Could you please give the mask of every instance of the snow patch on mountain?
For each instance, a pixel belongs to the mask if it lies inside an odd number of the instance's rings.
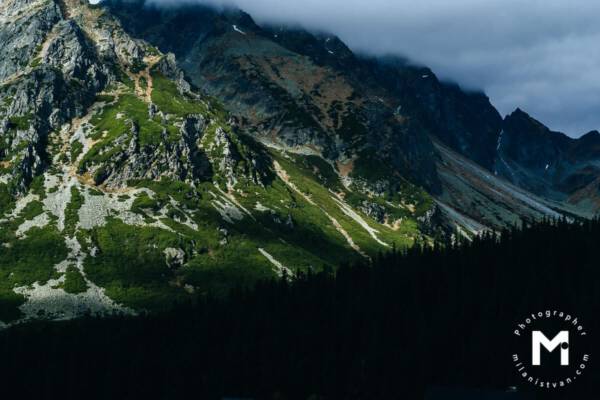
[[[232,26],[234,30],[235,31],[243,35],[246,35],[246,33],[238,27],[238,26],[234,24],[233,26],[232,24]]]

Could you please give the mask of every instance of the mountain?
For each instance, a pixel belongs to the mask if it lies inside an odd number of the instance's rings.
[[[590,132],[578,139],[571,138],[562,133],[552,131],[518,108],[515,112],[505,118],[502,131],[498,139],[497,149],[498,153],[494,166],[496,174],[511,182],[543,197],[565,202],[578,208],[582,212],[593,215],[600,210],[600,134],[596,131]]]
[[[334,268],[341,263],[368,259],[388,250],[464,236],[468,238],[487,229],[500,229],[527,219],[581,215],[592,197],[596,133],[565,146],[559,145],[570,172],[548,183],[548,188],[562,187],[570,197],[528,187],[537,169],[519,149],[511,151],[509,138],[531,135],[530,145],[554,148],[545,133],[535,136],[528,124],[503,120],[484,94],[463,92],[457,85],[440,82],[432,71],[395,57],[373,58],[356,55],[334,35],[314,34],[295,27],[257,26],[249,15],[235,9],[217,10],[197,5],[163,9],[150,7],[139,1],[109,1],[93,6],[79,0],[5,0],[0,6],[0,152],[0,327],[37,318],[62,319],[85,314],[126,313],[161,310],[208,293],[222,294],[237,285],[249,286],[264,278],[293,276],[296,272]],[[499,160],[513,168],[508,173],[497,167]],[[516,168],[523,169],[520,180],[510,178]]]
[[[67,318],[90,312],[95,314],[163,309],[180,300],[209,292],[221,293],[238,284],[250,285],[260,279],[294,274],[296,270],[318,270],[347,261],[369,258],[396,245],[402,247],[431,240],[418,227],[426,226],[434,203],[429,193],[400,176],[393,181],[404,189],[385,198],[346,188],[333,161],[311,154],[294,153],[261,145],[215,100],[188,84],[173,55],[163,53],[150,43],[130,36],[106,9],[77,1],[11,0],[0,5],[0,45],[5,55],[0,62],[0,162],[0,321],[12,323],[38,317]]]
[[[220,11],[198,5],[162,8],[145,5],[144,1],[111,0],[104,3],[131,34],[155,44],[163,51],[174,53],[186,75],[195,86],[220,99],[254,138],[267,146],[299,154],[311,154],[321,157],[335,166],[344,179],[345,186],[354,192],[375,193],[380,197],[392,192],[400,196],[408,190],[405,180],[424,188],[437,201],[432,213],[442,225],[472,234],[489,227],[498,228],[519,222],[523,217],[532,219],[579,212],[558,198],[541,198],[496,180],[489,172],[495,170],[499,137],[505,122],[484,94],[465,92],[455,84],[440,82],[432,71],[395,57],[372,58],[355,54],[336,37],[328,34],[313,34],[299,28],[276,26],[259,27],[245,12],[231,9]],[[459,158],[480,166],[469,170]]]

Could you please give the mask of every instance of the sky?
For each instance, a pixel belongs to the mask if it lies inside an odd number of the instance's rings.
[[[149,0],[156,3],[171,4],[196,2],[236,6],[251,14],[258,23],[288,23],[299,24],[309,29],[330,32],[338,36],[355,51],[376,55],[391,54],[404,56],[416,63],[428,66],[442,79],[455,82],[469,90],[483,90],[504,116],[519,107],[551,128],[577,137],[591,130],[600,130],[600,1],[594,0]]]

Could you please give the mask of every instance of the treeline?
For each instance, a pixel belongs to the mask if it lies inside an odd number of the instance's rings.
[[[598,315],[600,308],[600,220],[571,224],[564,221],[545,221],[456,245],[393,251],[363,265],[342,266],[337,270],[299,276],[292,280],[264,281],[254,288],[234,290],[227,298],[200,298],[192,304],[179,304],[168,314],[131,318],[86,319],[57,323],[37,323],[13,328],[0,335],[0,379],[4,390],[16,387],[24,397],[92,399],[177,398],[360,399],[423,399],[432,388],[472,388],[501,392],[514,385],[525,391],[533,389],[518,376],[510,360],[515,348],[512,332],[516,324],[533,312],[559,309],[577,316],[592,336],[600,338]],[[592,339],[590,366],[580,381],[565,390],[534,390],[528,398],[590,399],[598,397],[594,383],[600,382],[600,371],[594,357],[600,358],[600,350]]]

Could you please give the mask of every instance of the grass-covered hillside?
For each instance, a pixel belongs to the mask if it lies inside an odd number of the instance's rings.
[[[297,272],[334,267],[342,261],[367,259],[395,247],[404,247],[427,238],[419,233],[418,220],[427,218],[432,202],[424,192],[407,184],[411,193],[379,195],[362,191],[336,166],[318,155],[298,155],[258,144],[243,132],[216,101],[189,87],[172,58],[143,42],[129,39],[102,10],[66,1],[62,19],[84,33],[74,36],[91,61],[83,66],[89,72],[93,65],[105,75],[93,96],[74,107],[72,114],[47,124],[33,104],[22,106],[23,90],[49,84],[36,79],[34,74],[54,73],[73,86],[82,82],[70,68],[53,65],[52,51],[66,45],[56,39],[56,26],[41,34],[41,46],[31,53],[31,65],[25,73],[0,82],[1,119],[4,125],[0,157],[0,326],[40,318],[70,318],[85,314],[132,313],[165,309],[178,302],[208,293],[225,294],[232,286],[249,285],[264,278],[294,276]],[[108,27],[118,44],[111,52],[103,48]],[[39,9],[26,9],[35,16]],[[52,115],[62,115],[60,106]]]

